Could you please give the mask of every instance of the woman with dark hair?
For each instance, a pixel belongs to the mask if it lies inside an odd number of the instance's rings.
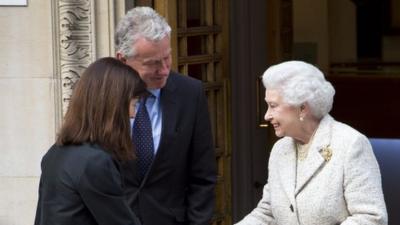
[[[130,133],[131,127],[129,118],[134,116],[136,100],[146,92],[146,87],[135,70],[116,59],[108,57],[99,59],[90,65],[84,72],[76,85],[62,126],[55,143],[43,157],[41,166],[42,172],[40,180],[38,204],[35,221],[35,225],[101,225],[133,225],[140,224],[128,205],[124,195],[122,176],[120,172],[120,164],[135,157]]]

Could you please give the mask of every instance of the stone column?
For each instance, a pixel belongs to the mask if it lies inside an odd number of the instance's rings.
[[[60,88],[56,96],[60,97],[59,105],[61,104],[62,111],[57,114],[60,118],[66,112],[71,95],[74,83],[79,79],[80,75],[87,66],[96,59],[96,53],[95,24],[94,26],[95,19],[94,0],[60,0],[56,1],[53,1],[53,16],[55,32],[54,37],[54,68],[55,74],[60,80]]]

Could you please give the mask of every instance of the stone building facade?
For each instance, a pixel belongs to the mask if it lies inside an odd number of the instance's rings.
[[[37,201],[37,196],[40,171],[40,160],[49,147],[53,144],[71,93],[71,87],[82,71],[91,62],[97,58],[114,55],[113,44],[113,36],[115,24],[125,11],[124,1],[114,0],[28,0],[27,6],[0,6],[0,108],[0,148],[1,152],[0,163],[0,225],[22,225],[33,224]]]

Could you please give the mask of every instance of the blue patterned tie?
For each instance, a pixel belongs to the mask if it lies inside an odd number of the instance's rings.
[[[148,112],[146,108],[146,103],[147,97],[141,100],[141,103],[135,117],[132,134],[133,136],[133,141],[135,145],[138,159],[139,171],[142,180],[149,168],[153,160],[154,156],[154,146],[152,134],[152,130],[151,123]]]

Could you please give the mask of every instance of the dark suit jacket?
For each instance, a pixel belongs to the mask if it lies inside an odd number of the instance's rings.
[[[138,177],[136,160],[124,166],[124,174],[127,193],[131,206],[144,225],[156,225],[189,224],[194,225],[209,224],[214,211],[215,198],[214,193],[214,188],[216,181],[216,174],[215,157],[206,98],[201,82],[192,78],[171,72],[166,85],[161,91],[162,131],[158,150],[152,165],[142,182]]]
[[[118,163],[112,159],[111,155],[95,145],[84,144],[77,146],[59,146],[53,145],[42,159],[42,174],[40,180],[39,193],[39,197],[35,221],[35,225],[126,225],[135,225],[140,224],[128,204],[123,191],[122,180]]]

